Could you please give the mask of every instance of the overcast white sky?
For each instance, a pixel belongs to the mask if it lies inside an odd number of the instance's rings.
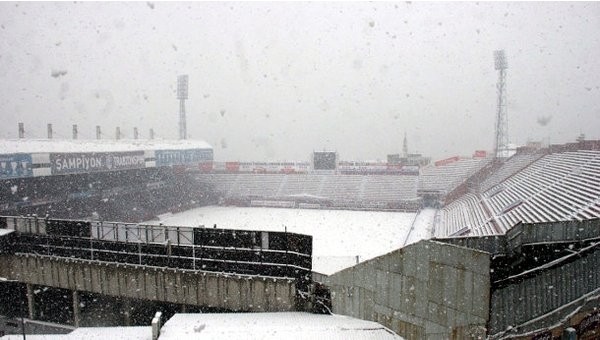
[[[177,74],[189,74],[188,136],[213,144],[216,160],[308,160],[312,150],[338,150],[341,159],[385,159],[386,154],[401,152],[404,131],[408,134],[409,150],[439,158],[493,148],[497,77],[493,62],[493,50],[505,48],[509,65],[507,85],[510,141],[521,145],[530,139],[561,143],[573,141],[581,133],[600,139],[600,3],[548,2],[525,3],[449,2],[304,3],[206,2],[180,3],[145,2],[115,3],[21,3],[1,2],[0,11],[0,138],[17,138],[17,122],[24,122],[28,138],[45,138],[47,123],[53,123],[57,138],[70,138],[72,124],[79,124],[80,138],[95,138],[95,125],[100,125],[107,136],[113,138],[116,125],[130,138],[135,125],[144,138],[151,126],[161,138],[177,138],[178,103],[175,92]]]

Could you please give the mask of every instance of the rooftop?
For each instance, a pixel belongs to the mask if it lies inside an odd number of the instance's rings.
[[[176,314],[163,325],[160,335],[159,340],[177,340],[197,338],[208,339],[325,339],[331,340],[340,339],[403,339],[378,323],[340,315],[331,315],[313,314],[301,312],[289,312],[287,313],[237,313],[215,314]]]
[[[247,340],[258,339],[266,340],[271,339],[305,339],[350,340],[354,339],[381,340],[403,339],[387,328],[375,322],[362,320],[342,315],[332,315],[314,314],[302,312],[289,312],[285,313],[228,313],[206,314],[176,314],[163,325],[158,340],[215,339],[243,339]],[[78,328],[68,334],[27,335],[27,339],[34,340],[90,340],[99,339],[122,340],[152,340],[152,328],[148,326],[136,326],[134,327],[84,327]],[[22,339],[22,334],[1,336],[0,340],[15,340]]]
[[[159,140],[155,139],[151,140],[130,139],[114,140],[87,140],[49,139],[13,139],[9,140],[0,140],[0,154],[29,153],[47,153],[51,152],[56,153],[87,152],[116,152],[156,150],[158,149],[165,150],[206,149],[211,149],[212,146],[206,142],[201,140]]]

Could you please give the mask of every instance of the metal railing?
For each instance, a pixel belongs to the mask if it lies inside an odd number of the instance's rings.
[[[16,231],[11,251],[15,253],[34,254],[108,262],[207,271],[294,278],[304,281],[309,280],[312,267],[312,237],[295,233],[237,230],[196,227],[184,227],[93,221],[45,219],[33,217],[0,216],[0,228],[12,229]]]

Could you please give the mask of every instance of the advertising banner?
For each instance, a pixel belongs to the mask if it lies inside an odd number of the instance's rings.
[[[50,153],[51,174],[58,174],[87,173],[93,172],[117,170],[136,169],[145,168],[144,151],[135,151],[133,152],[103,153]]]
[[[487,152],[484,150],[476,150],[473,156],[475,158],[485,158],[487,156]]]
[[[213,162],[211,161],[204,161],[206,162],[201,162],[199,165],[199,169],[203,172],[211,172],[213,169]]]
[[[442,166],[450,164],[459,160],[460,159],[459,156],[455,156],[449,158],[437,161],[433,164],[436,166]]]
[[[226,162],[225,166],[228,173],[229,172],[238,172],[240,167],[240,166],[239,162]]]
[[[33,176],[32,165],[32,158],[30,154],[4,154],[0,156],[0,179],[31,177]]]
[[[187,150],[156,150],[156,166],[162,166],[181,165],[195,163],[200,163],[206,161],[213,161],[213,149],[189,149]]]
[[[110,153],[106,154],[106,158],[107,168],[110,170],[116,170],[135,169],[144,168],[145,164],[144,151],[136,151],[132,152],[128,152]]]

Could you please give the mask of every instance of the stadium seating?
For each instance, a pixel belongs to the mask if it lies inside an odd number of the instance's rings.
[[[464,182],[472,175],[488,163],[492,159],[488,158],[484,158],[482,159],[461,159],[450,164],[439,166],[431,165],[422,169],[419,180],[419,191],[435,191],[444,193],[448,193]]]
[[[171,169],[146,169],[122,171],[117,174],[109,172],[29,178],[18,180],[17,188],[11,191],[12,182],[1,182],[0,192],[6,193],[0,201],[0,213],[8,215],[21,215],[34,214],[40,216],[50,215],[55,218],[76,219],[98,218],[103,220],[127,222],[139,222],[153,219],[160,213],[181,211],[187,208],[213,202],[209,188],[183,174],[176,175]]]
[[[478,196],[474,194],[467,194],[460,199],[453,202],[440,210],[439,214],[440,218],[440,222],[435,231],[435,236],[441,237],[446,236],[454,236],[462,230],[468,232],[464,228],[468,229],[470,235],[474,234],[477,235],[494,234],[491,226],[488,222],[490,221],[490,217]]]
[[[480,191],[484,192],[488,190],[497,185],[521,170],[532,163],[544,155],[541,153],[517,153],[510,158],[505,162],[501,168],[494,172],[481,183],[480,187]]]
[[[387,203],[399,203],[404,201],[417,199],[417,176],[379,175],[352,175],[298,174],[241,174],[200,174],[196,177],[198,181],[210,184],[225,199],[259,198],[268,199],[284,199],[296,196],[313,196],[329,200],[337,207],[352,207],[368,205],[376,205],[387,206]]]
[[[543,156],[539,154],[522,155],[510,159],[499,169],[482,183],[481,192],[468,194],[445,206],[440,212],[435,237],[449,236],[468,229],[468,235],[490,235],[504,233],[518,222],[533,223],[600,218],[600,151],[586,150],[577,150],[550,154]]]
[[[231,187],[228,194],[230,196],[238,196],[242,197],[247,196],[270,197],[275,196],[285,175],[273,174],[239,174],[235,183]]]
[[[323,175],[291,175],[285,177],[285,182],[276,196],[280,196],[298,195],[302,194],[318,196],[321,192],[325,181],[326,181],[327,176]]]
[[[325,196],[331,199],[336,203],[348,202],[349,203],[360,199],[360,189],[362,184],[363,176],[359,175],[347,175],[335,176],[336,175],[330,177],[326,180],[320,193],[321,196]]]
[[[378,201],[387,202],[398,201],[399,198],[406,199],[414,198],[414,194],[417,190],[418,181],[416,180],[416,176],[363,176],[363,188],[361,196],[363,200],[372,201]]]

